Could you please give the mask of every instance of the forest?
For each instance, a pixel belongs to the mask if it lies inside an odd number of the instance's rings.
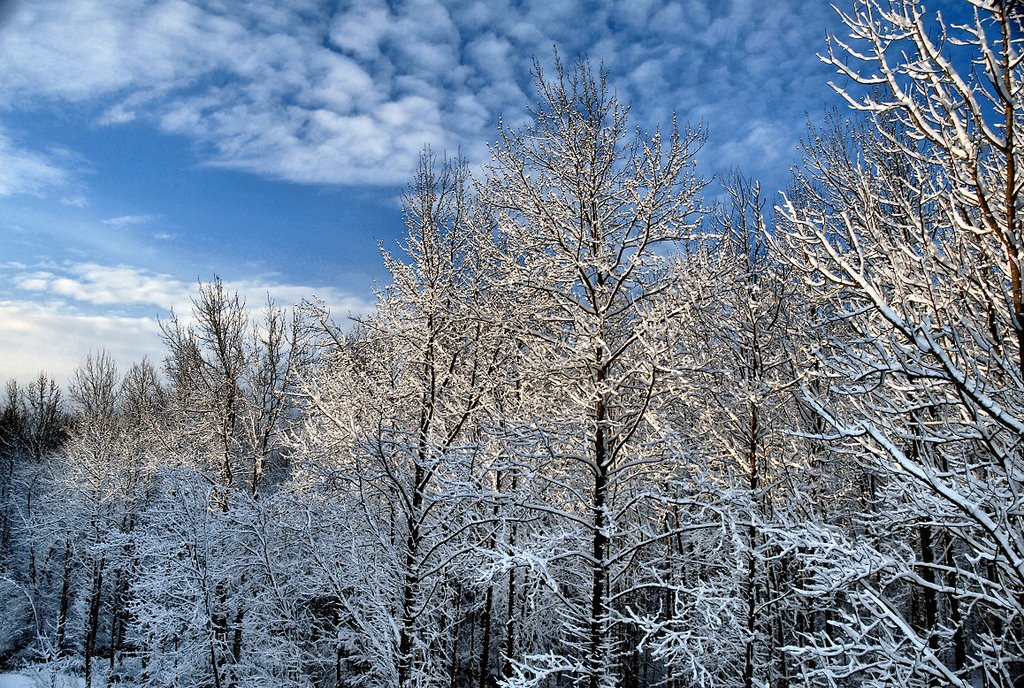
[[[65,390],[47,376],[7,384],[0,406],[0,665],[45,676],[79,676],[86,686],[334,687],[910,687],[1011,688],[1024,682],[1024,209],[1024,74],[1020,4],[975,0],[965,23],[947,25],[908,1],[859,0],[843,19],[850,34],[822,48],[850,108],[809,129],[788,190],[775,195],[740,174],[708,181],[694,162],[707,135],[702,124],[640,131],[598,67],[581,58],[536,75],[536,102],[526,127],[499,127],[489,163],[477,174],[462,160],[425,150],[403,201],[407,235],[400,249],[382,254],[393,281],[378,293],[375,311],[352,324],[313,300],[291,307],[247,304],[216,278],[198,285],[191,311],[162,321],[166,358],[119,368],[108,352],[89,352]]]

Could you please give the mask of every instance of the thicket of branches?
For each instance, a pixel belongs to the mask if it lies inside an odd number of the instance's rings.
[[[861,115],[810,131],[794,182],[774,211],[757,183],[738,176],[723,181],[718,203],[693,163],[705,137],[702,129],[635,130],[622,103],[585,61],[538,76],[532,123],[500,130],[488,167],[474,179],[463,162],[424,153],[404,200],[407,236],[400,252],[383,256],[393,278],[371,314],[350,327],[316,303],[251,309],[218,280],[200,285],[191,309],[164,323],[165,361],[137,363],[122,374],[105,352],[90,353],[64,393],[48,377],[6,386],[0,428],[0,662],[80,673],[88,685],[193,686],[623,686],[1016,686],[1024,675],[1024,284],[1021,272],[1022,14],[1015,3],[971,0],[964,25],[950,25],[907,1],[858,0],[844,19],[851,36],[833,38],[824,57],[844,79],[838,89]]]

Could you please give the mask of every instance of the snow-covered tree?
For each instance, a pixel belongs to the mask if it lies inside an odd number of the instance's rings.
[[[37,656],[49,650],[47,630],[58,614],[49,603],[48,584],[53,579],[48,565],[55,534],[53,528],[38,528],[48,517],[44,504],[50,485],[54,458],[67,438],[69,419],[65,397],[52,378],[42,372],[25,386],[12,380],[7,383],[0,421],[0,604],[8,611],[0,628],[0,655],[5,658]]]
[[[367,666],[372,685],[432,685],[452,674],[460,663],[454,647],[466,610],[458,600],[467,581],[459,561],[474,548],[466,544],[479,529],[475,477],[477,416],[497,376],[500,350],[490,325],[474,315],[476,296],[471,265],[471,207],[466,166],[458,161],[437,161],[429,151],[424,153],[415,179],[404,199],[407,232],[404,261],[384,253],[394,283],[380,294],[375,313],[363,319],[354,333],[343,338],[328,324],[320,332],[329,344],[304,382],[304,396],[307,401],[306,442],[329,444],[329,458],[320,451],[307,452],[327,475],[329,487],[360,527],[353,529],[352,555],[344,565],[370,574],[372,595],[339,597],[347,615],[383,635],[360,638],[358,661]],[[365,571],[366,560],[377,566]]]
[[[249,679],[261,635],[251,639],[245,634],[254,627],[247,615],[260,584],[239,563],[247,560],[251,543],[232,511],[234,501],[245,507],[244,514],[260,514],[251,502],[260,500],[273,485],[271,468],[285,464],[282,449],[290,415],[289,401],[297,362],[302,355],[300,333],[284,310],[268,302],[261,316],[253,316],[237,293],[230,293],[221,280],[200,285],[189,320],[174,315],[162,328],[168,354],[164,365],[168,383],[152,447],[155,461],[164,469],[152,486],[155,502],[144,518],[138,536],[140,553],[138,579],[132,590],[138,600],[131,605],[137,621],[132,636],[148,666],[146,682],[154,684],[193,673],[223,688]],[[153,593],[177,586],[181,594],[172,600]],[[162,654],[175,644],[187,646],[169,659]],[[168,675],[162,676],[153,666],[169,660]],[[142,407],[150,402],[144,394],[135,396]]]
[[[268,470],[279,455],[287,413],[287,393],[294,380],[295,364],[302,354],[298,331],[283,309],[268,301],[261,318],[254,318],[237,292],[231,293],[218,277],[210,283],[201,283],[193,303],[191,320],[184,320],[175,314],[163,327],[163,337],[168,350],[165,366],[171,392],[168,409],[172,441],[188,443],[168,448],[168,454],[185,465],[214,473],[221,487],[244,490],[255,497],[265,485]]]
[[[835,396],[825,400],[808,387],[805,394],[826,425],[824,432],[839,450],[867,462],[878,481],[875,498],[883,511],[888,537],[854,541],[857,531],[818,530],[806,554],[816,569],[806,588],[840,603],[836,618],[801,652],[807,676],[833,686],[853,675],[868,685],[968,685],[984,676],[985,685],[1009,686],[1018,680],[1023,653],[1024,547],[1020,518],[1022,460],[1020,440],[1024,422],[1024,315],[1022,304],[1020,178],[1022,119],[1021,5],[987,0],[965,3],[966,20],[955,25],[913,3],[859,0],[843,16],[850,38],[832,38],[826,58],[851,85],[836,87],[855,109],[868,113],[868,126],[839,130],[844,140],[812,138],[801,188],[783,207],[785,242],[807,282],[822,294],[821,320],[832,321],[836,335],[821,351],[821,365]],[[866,514],[858,529],[870,537],[880,515]]]
[[[480,187],[481,198],[496,218],[490,288],[509,295],[505,320],[511,324],[517,346],[524,347],[520,384],[530,404],[529,417],[517,419],[521,432],[531,432],[532,452],[545,456],[543,463],[531,459],[537,485],[547,485],[531,497],[527,507],[545,518],[547,546],[538,558],[550,567],[548,583],[556,586],[562,620],[555,636],[519,659],[518,676],[530,682],[563,673],[594,687],[613,684],[626,670],[624,663],[630,651],[613,627],[630,588],[625,572],[648,540],[650,524],[638,517],[649,501],[644,487],[665,455],[652,422],[660,398],[666,393],[667,325],[676,315],[665,295],[679,285],[665,253],[694,235],[702,183],[695,172],[693,158],[703,140],[701,131],[633,132],[628,124],[627,109],[607,87],[605,74],[595,74],[584,60],[568,71],[556,58],[556,74],[547,80],[537,67],[538,99],[530,125],[518,130],[502,128]]]

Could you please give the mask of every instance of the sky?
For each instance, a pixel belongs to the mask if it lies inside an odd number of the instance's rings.
[[[546,0],[355,0],[332,2],[309,0],[0,0],[0,379],[29,379],[42,370],[64,382],[89,351],[107,348],[124,368],[143,356],[162,361],[159,324],[172,310],[185,315],[197,283],[217,275],[257,307],[270,295],[281,306],[316,296],[329,304],[338,318],[372,309],[374,288],[388,283],[377,246],[394,247],[403,233],[399,200],[422,148],[461,153],[475,166],[485,161],[500,120],[512,127],[527,122],[534,59],[550,67],[554,46],[566,60],[580,54],[603,64],[620,99],[631,103],[632,122],[641,127],[703,121],[710,135],[698,162],[707,177],[736,168],[763,180],[771,201],[786,183],[807,125],[843,102],[826,85],[835,73],[817,59],[827,33],[841,30],[831,3],[820,0],[632,0],[625,2]]]

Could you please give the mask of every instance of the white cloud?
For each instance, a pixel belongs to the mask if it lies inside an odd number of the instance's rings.
[[[94,263],[82,263],[67,266],[62,274],[55,271],[29,272],[14,276],[13,283],[21,289],[62,297],[81,303],[97,305],[137,306],[144,305],[156,306],[162,309],[179,308],[188,304],[189,287],[182,282],[168,275],[154,273],[127,266],[107,266]]]
[[[89,204],[88,198],[82,194],[75,194],[63,197],[59,200],[61,204],[69,207],[78,208],[86,208]]]
[[[80,304],[129,307],[154,306],[166,311],[173,309],[186,313],[190,308],[190,297],[197,285],[172,276],[129,265],[112,266],[89,262],[67,264],[60,266],[48,265],[43,269],[28,269],[20,264],[10,264],[5,267],[12,272],[11,281],[19,289],[67,299]],[[291,306],[315,295],[341,311],[367,312],[372,305],[366,299],[331,287],[285,284],[266,279],[250,278],[235,280],[224,280],[225,287],[260,306],[265,303],[268,294],[280,305]]]
[[[103,224],[119,227],[134,225],[143,225],[152,222],[155,218],[151,215],[125,215],[102,220]]]
[[[124,366],[145,356],[160,361],[164,354],[160,338],[159,320],[168,318],[172,309],[187,321],[192,309],[191,298],[198,286],[175,277],[127,265],[110,266],[93,263],[35,266],[13,263],[0,264],[0,271],[17,290],[10,297],[0,300],[0,350],[5,353],[0,368],[0,381],[8,376],[26,380],[43,369],[59,380],[66,380],[87,352],[106,347]],[[289,308],[306,300],[320,299],[338,318],[370,312],[374,303],[367,297],[348,293],[337,288],[283,283],[268,279],[251,278],[223,281],[227,290],[239,294],[256,318],[270,297],[278,307]]]
[[[55,2],[20,3],[0,38],[0,80],[4,99],[27,96],[76,102],[131,89],[168,88],[216,65],[216,55],[227,47],[216,42],[240,37],[245,33],[242,27],[182,0],[148,3],[142,6],[133,0],[81,0],[73,3]]]
[[[64,185],[69,179],[69,172],[65,169],[51,155],[17,146],[0,128],[0,197],[6,197],[18,194],[41,195],[47,190]]]
[[[373,302],[367,297],[352,294],[333,287],[318,287],[306,285],[283,284],[259,279],[225,280],[224,285],[231,292],[237,292],[242,295],[248,309],[257,311],[265,306],[269,297],[277,307],[289,308],[307,301],[320,301],[337,317],[343,318],[349,315],[368,314],[373,308]]]
[[[51,272],[36,272],[34,273],[25,273],[14,278],[14,284],[20,289],[30,291],[47,291],[51,282],[56,278]]]
[[[381,43],[387,32],[392,21],[386,3],[372,2],[354,3],[348,11],[342,12],[333,17],[329,33],[332,44],[362,59],[372,59],[380,57]]]
[[[163,349],[157,320],[153,318],[100,315],[85,315],[68,310],[63,303],[53,302],[0,301],[0,351],[4,352],[0,377],[27,380],[43,370],[60,383],[65,383],[88,352],[105,348],[125,367],[145,356],[157,362],[163,358]]]
[[[201,143],[200,152],[212,164],[305,183],[405,184],[423,144],[482,157],[500,115],[507,122],[521,121],[526,103],[533,57],[549,68],[553,43],[568,61],[578,52],[603,60],[641,126],[662,122],[675,110],[684,122],[702,111],[722,145],[734,140],[749,119],[767,119],[781,113],[788,127],[780,134],[795,142],[803,127],[788,128],[808,108],[801,94],[824,90],[823,68],[814,57],[832,15],[827,3],[692,0],[683,11],[677,3],[646,0],[641,3],[538,1],[418,0],[394,4],[379,0],[353,0],[331,15],[317,2],[201,4],[180,0],[81,0],[23,2],[0,37],[0,106],[32,102],[90,103],[99,112],[98,121],[110,126],[141,119]],[[46,174],[45,158],[36,175]]]
[[[793,152],[786,148],[786,143],[791,143],[783,127],[773,121],[755,120],[746,124],[735,134],[736,138],[714,148],[714,154],[720,165],[742,168],[753,157],[763,163],[785,163],[787,155]]]

